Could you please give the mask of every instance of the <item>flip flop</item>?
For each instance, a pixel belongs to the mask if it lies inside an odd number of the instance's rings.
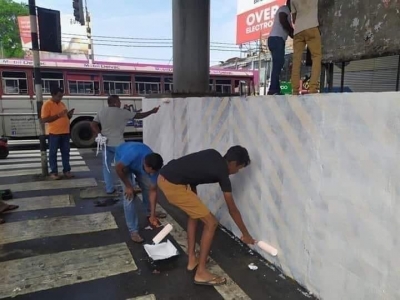
[[[185,269],[189,272],[193,272],[196,271],[199,263],[197,263],[194,268],[191,269],[187,268]],[[210,263],[211,259],[208,255],[206,262],[206,263]],[[198,259],[199,254],[200,253],[196,251],[196,256]]]
[[[2,211],[4,212],[11,211],[19,208],[19,206],[17,205],[9,205]]]
[[[208,281],[198,281],[194,280],[194,284],[198,285],[213,286],[218,286],[226,284],[227,281],[226,278],[220,277],[218,276]]]
[[[160,219],[163,219],[167,217],[167,214],[166,214],[162,212],[156,212],[156,217]]]

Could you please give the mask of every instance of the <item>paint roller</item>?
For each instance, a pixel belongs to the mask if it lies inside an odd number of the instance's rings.
[[[255,244],[264,251],[273,256],[277,256],[278,252],[278,250],[267,243],[263,241],[259,241]]]
[[[163,229],[153,238],[153,241],[156,246],[158,244],[172,231],[173,227],[171,224],[166,224]]]

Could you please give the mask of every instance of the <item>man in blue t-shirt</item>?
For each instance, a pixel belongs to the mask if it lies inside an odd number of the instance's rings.
[[[123,184],[124,210],[127,226],[130,232],[131,238],[134,242],[141,243],[144,239],[139,235],[138,212],[134,202],[135,196],[132,174],[134,175],[142,191],[143,202],[151,224],[157,223],[155,208],[156,204],[157,182],[158,171],[163,167],[163,159],[159,154],[155,153],[145,144],[136,142],[126,142],[117,147],[115,152],[116,172]]]

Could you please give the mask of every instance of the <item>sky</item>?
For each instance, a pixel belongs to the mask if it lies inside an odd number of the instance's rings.
[[[146,42],[138,40],[121,40],[117,37],[163,39],[172,39],[172,0],[114,0],[110,1],[98,0],[88,0],[88,7],[91,14],[92,32],[94,39],[94,48],[95,60],[131,61],[166,64],[172,64],[172,47],[167,48],[133,47],[141,44],[146,46]],[[210,55],[211,65],[215,64],[240,55],[239,48],[235,46],[236,8],[236,0],[211,0],[211,42],[226,43],[230,44],[211,44],[220,50],[211,50]],[[36,0],[36,5],[42,7],[56,10],[60,10],[61,14],[73,14],[72,0]],[[155,45],[172,45],[172,40],[165,41],[150,41]],[[114,37],[117,42],[110,42],[96,36]],[[114,46],[96,45],[96,39],[98,44],[122,44],[131,46]],[[29,2],[26,0],[22,0],[15,2]]]

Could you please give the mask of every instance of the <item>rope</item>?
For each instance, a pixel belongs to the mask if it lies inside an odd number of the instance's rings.
[[[107,138],[100,133],[99,133],[95,140],[97,143],[97,147],[96,156],[98,155],[100,150],[104,152],[105,160],[104,162],[109,173],[110,173],[110,171],[107,162],[107,153],[106,148],[107,142]],[[104,146],[104,150],[103,150],[103,146]]]

